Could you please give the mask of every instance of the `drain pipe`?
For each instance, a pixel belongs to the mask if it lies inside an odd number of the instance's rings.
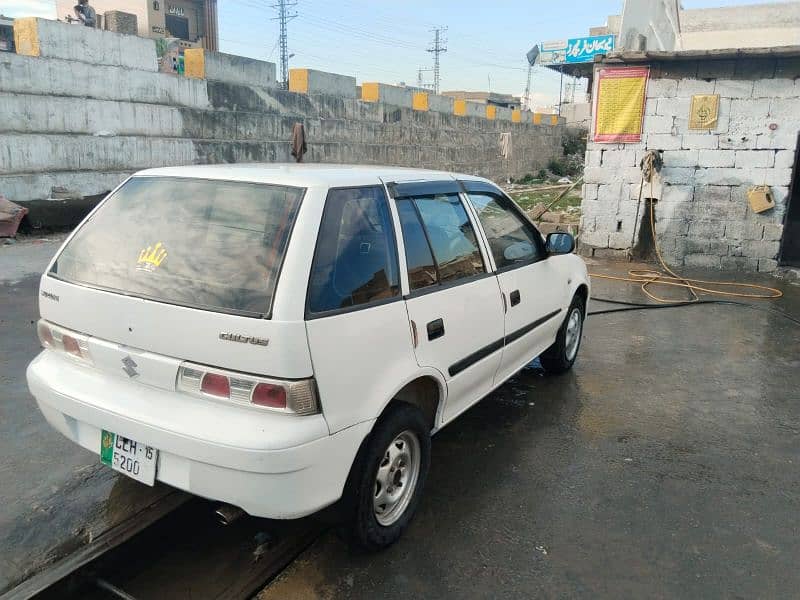
[[[246,514],[244,510],[238,507],[228,504],[223,504],[214,512],[217,518],[219,523],[224,526],[230,525]]]

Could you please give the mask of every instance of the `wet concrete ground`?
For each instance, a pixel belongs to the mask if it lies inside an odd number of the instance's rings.
[[[535,366],[526,369],[433,438],[431,470],[419,512],[400,542],[379,555],[354,554],[333,532],[325,535],[258,596],[260,600],[303,598],[551,598],[574,597],[633,598],[795,598],[800,587],[800,533],[797,519],[800,501],[800,327],[774,314],[730,306],[700,306],[685,308],[621,313],[590,317],[576,369],[560,377],[547,377]],[[597,296],[644,299],[635,288],[596,279],[593,292]],[[784,285],[785,298],[762,304],[800,315],[800,287]],[[595,269],[622,273],[629,265],[595,265]],[[774,279],[762,279],[769,285],[782,285]],[[610,307],[593,302],[593,309]]]
[[[157,500],[176,492],[165,486],[151,488],[141,485],[102,466],[97,456],[81,448],[52,429],[45,421],[28,391],[25,376],[26,365],[40,350],[35,328],[38,312],[37,294],[39,276],[60,244],[64,236],[53,236],[45,240],[28,239],[9,246],[0,247],[0,594],[83,548],[89,541],[96,540]]]

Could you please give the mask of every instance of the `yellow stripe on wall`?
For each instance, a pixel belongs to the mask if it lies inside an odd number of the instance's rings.
[[[204,48],[188,48],[184,50],[184,75],[189,78],[205,79],[204,60]]]
[[[542,123],[542,113],[534,113],[533,116],[533,123],[538,125]]]
[[[296,68],[294,69],[289,69],[289,90],[293,92],[308,94],[308,69],[302,68]]]
[[[40,47],[38,37],[37,17],[27,17],[25,18],[18,18],[13,21],[13,28],[14,42],[17,54],[36,57],[40,56]]]
[[[378,102],[380,99],[379,87],[380,83],[370,82],[368,83],[362,83],[361,90],[362,90],[361,99],[362,101],[371,102]]]
[[[486,118],[490,120],[491,120],[495,119],[496,115],[496,107],[493,105],[487,105],[486,108]]]
[[[466,116],[466,101],[462,99],[454,99],[454,115],[459,116]]]
[[[512,112],[512,122],[521,122],[522,118],[521,117],[521,110],[515,108]]]
[[[559,119],[558,115],[551,115],[550,122],[551,125],[557,125],[558,123],[558,119]]]
[[[425,92],[414,92],[412,100],[412,109],[420,111],[428,111],[429,107],[428,94]]]

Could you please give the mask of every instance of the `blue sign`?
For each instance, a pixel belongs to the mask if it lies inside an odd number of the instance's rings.
[[[569,39],[566,51],[566,63],[575,63],[592,62],[595,55],[603,55],[612,52],[614,48],[614,35],[605,35],[601,36],[597,36]]]

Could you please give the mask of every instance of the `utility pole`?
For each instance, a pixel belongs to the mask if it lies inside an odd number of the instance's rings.
[[[290,13],[290,10],[298,4],[293,0],[278,0],[277,4],[271,5],[278,12],[278,16],[271,20],[278,20],[280,31],[279,35],[281,79],[283,88],[288,90],[288,62],[289,58],[288,45],[287,25],[289,21],[298,16],[296,12]]]
[[[432,69],[419,67],[418,69],[417,82],[417,87],[422,88],[431,89],[432,85],[424,82],[424,78],[423,73],[426,73],[432,71]]]
[[[525,102],[527,110],[531,110],[530,90],[531,84],[531,80],[533,65],[529,63],[527,73],[527,81],[524,94]]]
[[[434,54],[434,66],[433,70],[434,74],[433,89],[435,94],[439,94],[440,88],[440,54],[447,51],[445,33],[447,31],[447,27],[439,27],[430,31],[434,33],[434,39],[427,51],[428,52]]]

